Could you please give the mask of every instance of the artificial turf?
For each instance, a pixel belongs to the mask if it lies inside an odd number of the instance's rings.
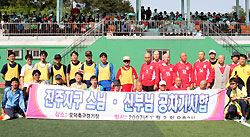
[[[38,137],[44,137],[51,136],[49,137],[73,136],[96,137],[165,137],[163,136],[184,137],[188,136],[193,137],[219,137],[228,136],[226,137],[244,136],[245,137],[250,136],[250,128],[246,126],[240,124],[234,121],[226,120],[228,121],[194,121],[176,122],[169,121],[165,122],[139,121],[89,121],[67,120],[54,120],[32,119],[19,118],[19,119],[4,121],[0,121],[0,134],[6,137],[18,136],[19,137],[25,136]],[[0,90],[0,102],[3,94],[3,90]],[[250,120],[247,122],[250,123]]]

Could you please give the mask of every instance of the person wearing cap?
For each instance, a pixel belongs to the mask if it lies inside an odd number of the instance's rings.
[[[159,66],[159,72],[160,80],[162,80],[166,82],[166,90],[169,90],[174,83],[174,76],[175,78],[174,74],[175,76],[174,69],[174,65],[172,64],[170,64],[170,57],[168,53],[166,53],[163,55],[163,59],[164,63],[161,63]]]
[[[171,91],[176,90],[187,90],[187,89],[184,85],[183,87],[182,78],[180,77],[176,77],[175,80],[175,84],[173,86],[172,85],[170,89]]]
[[[25,59],[27,63],[27,64],[22,67],[20,76],[21,78],[21,89],[26,92],[23,92],[23,93],[25,101],[29,100],[28,99],[28,94],[27,96],[26,91],[28,86],[29,85],[27,84],[33,80],[32,75],[34,65],[32,63],[33,58],[31,54],[27,54],[25,57]]]
[[[90,81],[91,85],[87,90],[88,91],[104,91],[103,87],[100,85],[98,85],[98,80],[97,76],[94,75],[90,77]]]
[[[193,87],[193,71],[192,64],[187,62],[187,57],[186,53],[182,52],[180,55],[180,59],[181,61],[177,63],[176,64],[174,70],[175,76],[174,74],[175,78],[173,79],[176,79],[176,77],[181,77],[182,81],[182,85],[185,87],[190,87],[191,90]]]
[[[143,89],[143,87],[141,82],[137,82],[136,85],[136,87],[134,91],[132,92],[145,92]]]
[[[230,75],[232,75],[233,69],[240,64],[239,63],[238,60],[239,62],[239,54],[236,50],[234,53],[233,51],[231,58],[233,61],[229,66],[230,66]]]
[[[158,79],[159,81],[158,77],[156,80],[156,78],[159,74],[159,70],[156,66],[154,62],[153,64],[151,61],[151,57],[150,53],[145,53],[144,57],[145,61],[145,62],[146,63],[142,64],[139,77],[139,82],[141,82],[143,86],[143,90],[147,92],[152,91],[153,91],[157,90],[158,86]]]
[[[71,84],[71,88],[79,89],[84,90],[88,89],[87,88],[87,85],[86,84],[82,82],[83,76],[83,74],[79,72],[76,72],[75,75],[75,80],[76,82]]]
[[[64,85],[66,85],[66,66],[62,64],[61,63],[61,59],[62,59],[60,54],[56,54],[54,57],[54,61],[56,64],[52,66],[51,72],[52,80],[53,85],[57,85],[56,81],[56,77],[58,74],[63,78],[61,78],[63,86]]]
[[[116,79],[119,79],[121,83],[123,91],[129,92],[133,92],[131,91],[135,90],[136,84],[138,77],[135,69],[133,68],[135,67],[130,66],[130,57],[128,56],[124,56],[123,58],[123,62],[124,66],[121,67],[118,71],[116,77]]]
[[[218,60],[216,58],[216,51],[214,50],[210,50],[209,53],[209,59],[210,57],[209,61],[211,64],[213,70],[214,66],[218,64]]]
[[[55,76],[55,80],[56,84],[53,85],[65,85],[65,83],[64,83],[62,75],[58,74]]]
[[[163,80],[159,82],[159,90],[157,91],[168,91],[166,88],[166,82]]]
[[[111,85],[112,83],[115,79],[114,67],[112,63],[108,62],[107,61],[107,54],[103,52],[104,53],[101,53],[99,57],[100,57],[100,61],[102,62],[97,64],[99,65],[96,65],[95,70],[95,74],[98,78],[99,82],[98,80],[98,85],[101,85],[104,89],[104,91],[110,91],[111,89]]]
[[[194,63],[193,70],[193,76],[194,88],[199,87],[202,80],[206,80],[208,82],[207,86],[210,87],[210,82],[211,84],[213,80],[213,76],[212,72],[213,74],[211,63],[207,60],[205,58],[205,53],[204,51],[200,51],[199,53],[198,51],[198,60]]]
[[[71,53],[71,56],[72,60],[70,62],[67,67],[67,73],[66,77],[67,85],[69,88],[71,84],[74,83],[75,83],[75,77],[76,71],[77,73],[82,64],[82,62],[78,60],[78,52],[74,51]]]
[[[114,80],[113,85],[113,89],[109,90],[112,92],[122,92],[123,90],[121,86],[121,83],[119,79],[115,79],[117,80]]]
[[[50,78],[51,74],[51,70],[52,66],[49,62],[46,61],[46,59],[48,55],[49,54],[45,51],[41,51],[40,54],[40,60],[42,60],[34,65],[34,70],[39,70],[41,73],[40,80],[45,80],[47,84],[48,83],[49,83]]]
[[[229,79],[230,75],[230,67],[223,62],[225,62],[225,58],[224,55],[219,55],[218,58],[218,65],[214,66],[214,70],[215,76],[214,84],[212,88],[215,89],[225,89],[225,87]]]
[[[91,84],[90,81],[90,77],[94,75],[95,73],[95,69],[96,63],[92,61],[92,53],[91,51],[87,51],[86,50],[85,55],[86,62],[83,63],[79,69],[79,72],[83,73],[83,80],[85,80],[88,88],[89,88]]]

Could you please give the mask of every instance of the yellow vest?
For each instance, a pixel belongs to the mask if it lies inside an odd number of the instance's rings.
[[[124,70],[123,68],[119,68],[121,69],[121,78],[120,79],[121,85],[128,84],[133,84],[134,82],[134,80],[132,72],[132,67],[130,67],[129,70]]]
[[[219,64],[217,59],[217,62],[213,65],[212,63],[211,66],[213,70],[215,68],[213,67]]]
[[[18,65],[16,62],[16,66],[14,68],[10,67],[9,63],[7,63],[7,71],[5,75],[5,81],[11,81],[11,79],[15,77],[19,79]]]
[[[66,83],[66,79],[63,67],[62,63],[61,66],[62,67],[58,70],[56,70],[54,64],[52,68],[53,70],[53,85],[57,84],[56,83],[55,77],[58,73],[59,74],[63,77],[62,78],[63,83]]]
[[[84,64],[84,68],[83,75],[84,73],[83,80],[90,80],[90,77],[94,75],[95,71],[95,63],[94,63],[90,66],[87,65],[85,61]]]
[[[25,66],[25,70],[24,79],[24,83],[28,83],[32,81],[33,81],[32,72],[33,72],[33,68],[34,66],[30,69],[27,68],[27,66]]]
[[[231,78],[235,77],[234,74],[235,76],[235,71],[237,71],[237,73],[238,77],[239,77],[243,80],[245,85],[247,84],[247,80],[250,75],[250,65],[246,64],[244,67],[244,68],[240,65],[236,66],[233,70],[231,77]],[[228,88],[229,84],[229,82],[227,85]]]
[[[104,67],[102,67],[99,63],[98,66],[99,70],[98,77],[98,81],[107,80],[111,80],[110,64],[111,63],[109,63]]]
[[[41,73],[40,80],[49,80],[49,74],[48,67],[48,63],[46,63],[45,67],[41,67],[38,62],[37,64],[37,71],[38,69]]]
[[[80,68],[82,63],[81,62],[77,65],[75,66],[71,61],[70,63],[70,80],[75,79],[75,73],[78,72],[79,68]]]
[[[97,91],[101,91],[101,86],[100,84],[97,88]],[[96,91],[91,88],[93,87],[89,87],[88,91]]]
[[[84,83],[81,84],[83,85],[79,88],[77,88],[77,83],[76,82],[72,84],[72,87],[76,89],[86,90],[87,88],[86,84]]]

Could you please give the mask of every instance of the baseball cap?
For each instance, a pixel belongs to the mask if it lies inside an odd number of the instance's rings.
[[[119,79],[115,79],[113,83],[114,86],[121,86],[120,80]]]
[[[55,80],[62,79],[62,76],[59,74],[58,73],[55,77]]]
[[[54,59],[61,59],[61,55],[60,54],[56,54],[54,57]]]
[[[215,50],[211,50],[210,49],[209,54],[213,53],[216,54],[216,51]]]
[[[159,82],[159,85],[166,85],[166,82],[162,80],[162,81]]]
[[[235,57],[235,56],[239,57],[240,55],[236,50],[234,53],[233,51],[231,58]]]
[[[85,54],[85,56],[92,56],[92,52],[90,51],[86,51]]]
[[[128,56],[124,56],[123,59],[123,61],[128,60],[130,60],[130,57]]]

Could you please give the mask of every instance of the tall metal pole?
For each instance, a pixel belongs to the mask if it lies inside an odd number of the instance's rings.
[[[57,23],[61,22],[60,21],[60,0],[57,0],[57,15],[56,13],[57,19]]]
[[[246,22],[248,25],[249,21],[249,0],[245,0],[245,4],[246,18]]]
[[[187,0],[187,18],[186,21],[187,19],[188,31],[190,28],[190,0]]]
[[[184,15],[184,0],[181,0],[181,11],[182,17],[186,17]]]
[[[60,0],[60,22],[62,20],[63,14],[63,9],[64,5],[63,4],[63,0]]]
[[[141,0],[136,0],[136,8],[137,20],[140,21],[141,21]]]
[[[239,0],[236,0],[236,10],[237,16],[239,19]]]

